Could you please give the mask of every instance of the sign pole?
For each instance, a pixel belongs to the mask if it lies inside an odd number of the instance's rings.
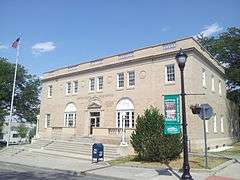
[[[208,162],[207,147],[207,142],[206,127],[206,123],[205,112],[205,108],[203,105],[202,109],[203,107],[203,120],[204,134],[204,147],[205,145],[204,150],[205,164],[205,168],[208,168]]]

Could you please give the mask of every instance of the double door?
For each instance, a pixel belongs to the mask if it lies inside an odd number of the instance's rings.
[[[90,134],[91,136],[93,132],[93,128],[96,127],[100,127],[100,112],[90,112]]]

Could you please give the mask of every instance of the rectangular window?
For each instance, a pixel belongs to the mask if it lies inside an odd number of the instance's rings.
[[[206,70],[204,69],[202,69],[202,83],[203,87],[206,87]]]
[[[129,112],[126,112],[125,121],[125,127],[128,128],[129,128],[129,121],[130,123],[129,118]]]
[[[67,82],[66,87],[66,94],[70,94],[71,92],[71,82]]]
[[[98,85],[97,90],[100,91],[103,89],[103,76],[99,76],[101,77],[98,77]]]
[[[135,72],[134,71],[130,71],[129,73],[128,71],[128,86],[130,87],[135,86]]]
[[[52,97],[52,87],[53,89],[52,85],[49,85],[48,88],[48,96],[49,98]]]
[[[211,81],[211,89],[214,93],[215,89],[215,83],[214,76],[212,74]]]
[[[65,122],[64,120],[65,124],[65,127],[75,127],[76,121],[76,113],[66,113],[65,116]]]
[[[46,114],[45,119],[45,128],[47,128],[51,127],[51,115],[50,114]]]
[[[222,134],[224,131],[224,119],[222,115],[220,121],[221,127],[220,125],[221,129]]]
[[[165,68],[165,79],[166,83],[174,83],[175,81],[175,71],[173,63],[172,65],[166,65]]]
[[[124,73],[118,73],[117,76],[117,87],[119,88],[123,88],[124,86]]]
[[[74,92],[75,94],[78,93],[78,87],[79,89],[78,82],[79,81],[74,81]]]
[[[222,84],[220,80],[219,81],[218,85],[219,93],[220,97],[222,94]]]
[[[213,126],[214,130],[213,128],[214,133],[217,133],[217,116],[215,114],[214,119],[214,128]]]
[[[95,78],[90,78],[89,83],[89,89],[90,91],[94,91],[95,89]]]

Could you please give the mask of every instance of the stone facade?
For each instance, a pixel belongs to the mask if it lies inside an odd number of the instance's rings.
[[[128,141],[131,133],[135,128],[137,115],[141,115],[145,109],[152,105],[158,107],[163,114],[163,95],[180,93],[180,72],[175,57],[180,48],[184,49],[188,56],[187,62],[185,68],[185,87],[186,93],[205,93],[205,95],[194,96],[190,95],[186,97],[187,115],[190,149],[200,149],[203,143],[203,123],[198,116],[193,115],[189,107],[193,104],[209,103],[213,107],[216,117],[209,120],[208,125],[208,138],[209,146],[213,147],[231,143],[234,138],[239,135],[235,133],[239,128],[238,117],[233,113],[238,114],[238,109],[230,110],[232,107],[226,98],[226,92],[223,67],[215,60],[211,57],[212,56],[191,37],[166,43],[135,50],[127,53],[115,55],[80,64],[51,71],[44,74],[43,80],[39,126],[39,137],[54,138],[93,137],[99,141],[109,143],[119,143],[121,135],[121,112],[125,111],[128,112],[128,119],[126,131]],[[174,65],[174,80],[168,82],[167,77],[167,65]],[[134,85],[129,86],[129,82],[134,79]],[[124,83],[123,87],[118,87],[120,83]],[[133,77],[129,77],[131,72],[134,72]],[[95,84],[91,83],[91,79],[94,79]],[[206,81],[203,85],[203,77]],[[94,90],[91,91],[91,85]],[[232,115],[229,114],[231,110]]]

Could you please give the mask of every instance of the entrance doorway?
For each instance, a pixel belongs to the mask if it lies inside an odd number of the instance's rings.
[[[91,136],[93,132],[93,128],[96,127],[100,127],[100,112],[90,112],[90,134]]]

